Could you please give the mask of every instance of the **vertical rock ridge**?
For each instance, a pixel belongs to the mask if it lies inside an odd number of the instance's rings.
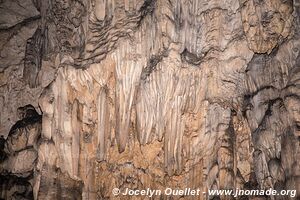
[[[0,131],[2,136],[0,143],[0,198],[12,198],[10,191],[22,184],[27,192],[14,194],[26,199],[148,199],[143,196],[113,196],[112,189],[119,188],[123,193],[126,188],[133,189],[198,188],[206,192],[210,189],[297,189],[295,196],[276,196],[269,199],[297,199],[299,195],[299,137],[300,133],[299,96],[299,3],[295,1],[267,0],[263,1],[249,0],[101,0],[11,1],[5,0],[0,3],[0,100]],[[191,196],[154,196],[153,199],[195,199]],[[201,194],[197,199],[235,199],[228,196],[210,196]],[[267,199],[263,197],[241,196],[237,199]]]

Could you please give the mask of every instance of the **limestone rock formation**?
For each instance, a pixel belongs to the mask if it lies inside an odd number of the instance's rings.
[[[144,196],[113,196],[112,189],[117,188],[124,192],[126,188],[135,189],[198,188],[202,191],[213,189],[254,189],[297,190],[297,194],[282,196],[239,196],[237,199],[300,199],[300,86],[300,2],[296,0],[77,0],[2,0],[0,4],[0,132],[2,136],[0,143],[0,199],[148,199]],[[198,196],[154,196],[153,199],[236,199],[232,196],[210,196],[206,193]]]
[[[1,151],[0,168],[1,185],[0,198],[3,199],[33,199],[33,189],[32,185],[34,181],[34,171],[38,157],[38,141],[41,135],[41,116],[36,112],[35,108],[31,105],[26,105],[26,106],[18,108],[18,115],[20,119],[11,129],[6,139],[2,138],[1,140],[0,153]]]

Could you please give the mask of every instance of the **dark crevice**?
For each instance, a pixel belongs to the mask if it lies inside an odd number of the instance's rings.
[[[16,199],[22,199],[33,200],[33,190],[31,185],[27,178],[24,178],[9,174],[7,175],[0,175],[0,186],[1,188],[6,190],[7,191],[12,191],[14,192],[10,195]]]
[[[35,32],[33,36],[29,39],[27,41],[25,53],[24,64],[24,69],[23,76],[24,80],[28,83],[31,88],[33,88],[37,86],[37,77],[42,65],[43,51],[45,48],[45,31],[43,31],[39,26]]]
[[[267,102],[268,103],[268,107],[260,123],[257,128],[252,132],[255,133],[259,132],[259,130],[263,130],[266,125],[267,119],[268,117],[272,115],[272,108],[275,103],[279,101],[282,105],[283,104],[283,100],[280,98],[275,98],[277,99],[272,99]]]
[[[10,31],[8,30],[18,29],[22,27],[23,26],[27,25],[33,21],[40,19],[41,19],[41,15],[37,15],[32,17],[27,18],[20,22],[10,27],[4,28],[0,28],[0,33],[4,31]]]
[[[18,121],[12,127],[6,139],[1,135],[0,142],[0,198],[9,199],[11,198],[16,199],[25,199],[29,200],[33,199],[33,191],[31,183],[34,178],[34,167],[30,168],[22,168],[21,170],[15,171],[13,169],[17,163],[12,163],[11,160],[18,159],[22,159],[22,162],[26,163],[28,158],[29,166],[35,166],[37,162],[37,152],[35,146],[40,138],[41,131],[40,127],[42,118],[35,109],[32,105],[28,104],[29,105],[17,108],[18,117],[22,119]],[[27,157],[26,152],[30,152],[35,152],[35,157]],[[36,137],[33,143],[29,143],[30,136]],[[20,154],[21,152],[25,152],[25,154]],[[34,134],[31,130],[35,130]],[[37,135],[30,135],[35,134]]]
[[[273,89],[274,90],[278,90],[276,87],[272,86],[268,85],[270,86],[264,86],[258,89],[254,92],[249,94],[247,94],[243,97],[247,99],[252,98],[258,94],[258,93],[263,91],[266,90]]]
[[[284,96],[285,100],[287,98],[292,98],[296,99],[300,101],[300,96],[296,94],[291,94],[293,93],[289,94],[288,94]]]
[[[143,70],[141,74],[141,80],[146,80],[150,75],[156,68],[157,64],[162,61],[163,57],[166,57],[168,53],[167,50],[164,50],[164,51],[156,55],[152,55],[148,61],[146,66]]]
[[[25,118],[18,121],[14,124],[9,132],[9,135],[13,134],[15,131],[15,130],[26,127],[26,126],[31,125],[37,123],[41,123],[42,119],[42,116],[37,113],[37,114],[32,116],[26,117]]]
[[[141,15],[139,20],[137,24],[139,25],[137,26],[140,26],[142,22],[147,15],[152,15],[153,11],[154,13],[155,8],[156,0],[145,0],[143,5],[141,7],[139,11]]]
[[[1,135],[0,138],[0,163],[7,159],[7,155],[5,151],[4,152],[5,145],[5,141],[6,141],[3,135]]]
[[[203,58],[204,56],[205,58],[205,55],[201,57],[199,57],[196,55],[190,52],[185,48],[183,52],[181,54],[181,58],[182,62],[186,62],[195,66],[199,66],[199,65],[201,62]]]

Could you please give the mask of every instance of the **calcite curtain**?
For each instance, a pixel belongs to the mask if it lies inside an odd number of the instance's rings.
[[[205,194],[197,196],[153,196],[152,199],[291,199],[300,199],[300,0],[67,0],[0,0],[0,199],[150,199],[142,196],[115,196],[112,192],[115,187],[123,191],[127,188],[133,189],[198,188],[204,191],[211,189],[251,189],[298,190],[295,196],[255,197],[209,196]]]

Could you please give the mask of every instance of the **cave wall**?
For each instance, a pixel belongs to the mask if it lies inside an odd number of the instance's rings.
[[[138,189],[150,188],[161,189],[168,187],[211,189],[255,188],[296,189],[300,192],[300,148],[299,144],[300,128],[299,70],[300,64],[300,1],[268,0],[263,1],[249,0],[181,0],[57,0],[53,1],[29,0],[2,0],[0,10],[0,57],[0,133],[4,136],[3,159],[0,169],[1,175],[27,178],[35,199],[118,199],[111,192],[114,187]],[[36,108],[36,116],[41,115],[41,121],[34,121],[35,131],[39,136],[33,147],[31,161],[26,154],[21,158],[31,165],[20,173],[13,169],[20,165],[13,161],[16,151],[9,148],[15,135],[16,123],[27,119],[23,106],[30,104]],[[17,127],[18,141],[21,136],[28,135],[27,121],[23,127]],[[8,192],[1,192],[2,197],[12,195]],[[214,197],[200,196],[200,200]],[[220,197],[226,199],[233,197]]]

